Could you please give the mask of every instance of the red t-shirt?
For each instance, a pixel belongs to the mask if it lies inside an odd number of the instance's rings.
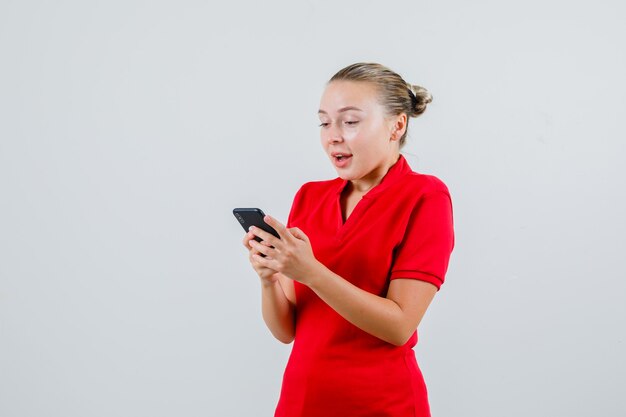
[[[417,279],[429,282],[440,288],[443,283],[454,241],[452,206],[447,186],[436,177],[413,172],[401,155],[380,183],[363,196],[344,224],[341,212],[340,195],[347,182],[339,177],[333,180],[306,183],[296,194],[288,222],[288,227],[298,227],[309,237],[315,257],[333,272],[366,291],[385,297],[390,281],[399,278]],[[417,342],[417,332],[401,347],[395,346],[365,332],[345,320],[305,285],[294,282],[296,294],[296,337],[284,375],[282,389],[275,416],[284,417],[430,416],[426,387],[412,349]]]

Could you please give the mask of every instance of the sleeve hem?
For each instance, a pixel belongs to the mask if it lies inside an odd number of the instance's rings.
[[[389,280],[400,279],[402,278],[407,279],[414,279],[428,282],[436,286],[438,291],[443,283],[442,279],[434,275],[427,273],[419,271],[409,270],[393,270]]]

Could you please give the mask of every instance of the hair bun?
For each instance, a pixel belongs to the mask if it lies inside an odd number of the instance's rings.
[[[432,102],[433,98],[431,93],[426,89],[418,85],[414,85],[407,83],[407,87],[410,93],[413,105],[413,113],[409,116],[416,117],[422,114],[426,109],[428,103]]]

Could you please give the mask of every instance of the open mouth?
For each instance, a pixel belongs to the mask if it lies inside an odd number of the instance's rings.
[[[343,168],[347,166],[352,157],[352,155],[351,154],[343,153],[334,153],[332,154],[334,165],[339,168]]]
[[[348,154],[333,154],[333,157],[339,162],[346,160],[352,157],[352,155]]]

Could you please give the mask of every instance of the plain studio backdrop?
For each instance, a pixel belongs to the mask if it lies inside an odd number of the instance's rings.
[[[239,2],[179,1],[1,1],[0,6],[0,413],[1,417],[168,416],[269,416],[273,413],[290,347],[274,340],[260,317],[260,285],[241,244],[243,231],[230,212],[235,207],[257,206],[285,222],[296,190],[303,182],[337,177],[320,146],[317,110],[325,83],[338,69],[358,61],[381,62],[433,93],[434,101],[422,117],[412,120],[405,155],[413,170],[436,175],[449,185],[454,203],[456,242],[446,281],[421,324],[416,354],[428,385],[433,416],[623,416],[626,412],[626,269],[622,259],[625,248],[626,32],[623,1],[426,2],[322,1]]]

